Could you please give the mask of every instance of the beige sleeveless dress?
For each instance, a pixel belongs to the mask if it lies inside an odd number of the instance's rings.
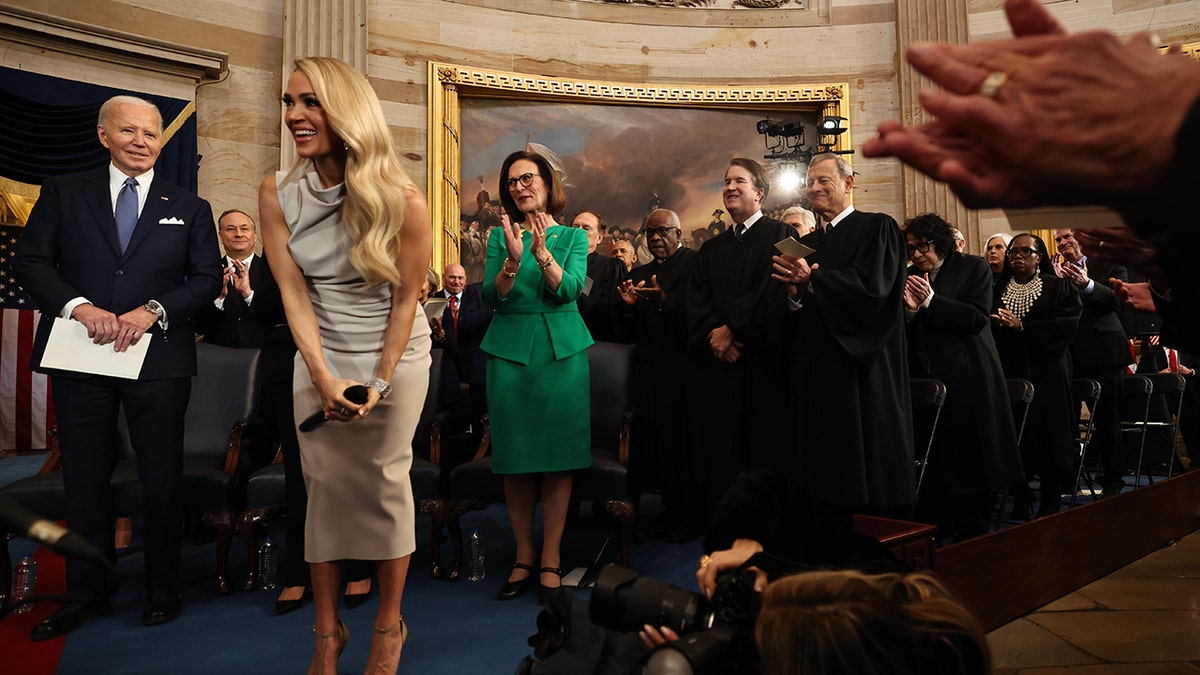
[[[387,560],[411,554],[415,549],[415,511],[409,474],[412,457],[412,439],[426,395],[430,362],[430,328],[418,305],[408,345],[391,378],[392,393],[363,420],[350,423],[331,421],[311,432],[299,434],[300,453],[308,496],[305,557],[308,562],[324,562],[344,559]],[[334,376],[363,382],[375,376],[391,307],[391,291],[387,285],[368,286],[348,260],[349,237],[340,222],[344,186],[323,189],[314,170],[291,183],[280,185],[287,172],[277,173],[278,197],[290,231],[289,249],[306,280],[318,322],[326,363]],[[322,407],[302,357],[297,353],[293,385],[296,423]]]

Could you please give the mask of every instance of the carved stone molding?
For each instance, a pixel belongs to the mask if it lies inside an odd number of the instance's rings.
[[[200,83],[220,80],[228,71],[228,54],[212,50],[195,48],[9,6],[0,6],[0,38],[37,48],[150,71]]]

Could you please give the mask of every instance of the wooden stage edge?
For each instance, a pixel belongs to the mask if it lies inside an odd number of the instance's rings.
[[[1194,470],[1118,495],[968,541],[935,550],[932,569],[989,631],[1040,607],[1106,575],[1200,528],[1200,470]]]

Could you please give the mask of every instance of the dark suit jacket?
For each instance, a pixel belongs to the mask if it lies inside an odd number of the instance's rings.
[[[211,208],[205,200],[158,177],[152,181],[143,210],[125,253],[120,252],[109,186],[109,169],[107,164],[95,170],[47,179],[17,247],[12,267],[17,279],[43,311],[30,364],[35,371],[78,378],[84,374],[41,369],[40,363],[54,318],[71,299],[82,296],[97,307],[121,315],[155,298],[167,312],[168,328],[165,335],[156,323],[143,337],[152,339],[139,380],[190,377],[196,373],[194,316],[219,293],[221,278],[220,256]]]
[[[219,309],[210,301],[197,318],[197,332],[203,335],[206,343],[235,348],[261,348],[276,325],[285,322],[280,292],[266,259],[255,254],[249,269],[250,286],[253,291],[252,301],[248,306],[239,292],[230,287],[223,304],[223,308]]]
[[[1108,284],[1108,279],[1113,277],[1128,282],[1128,273],[1125,267],[1089,258],[1086,262],[1088,276],[1095,282],[1092,294],[1079,293],[1083,307],[1075,338],[1071,345],[1071,357],[1076,365],[1086,367],[1109,366],[1124,366],[1134,362],[1121,320],[1124,304]]]
[[[442,315],[442,325],[446,335],[443,346],[446,351],[446,359],[443,363],[443,384],[452,383],[457,390],[457,382],[482,385],[485,381],[487,355],[479,348],[495,311],[482,301],[482,282],[466,285],[463,291],[459,308],[459,322],[456,330],[448,303]],[[443,288],[435,296],[449,298],[451,294]]]

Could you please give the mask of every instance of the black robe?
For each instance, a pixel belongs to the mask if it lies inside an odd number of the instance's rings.
[[[1052,275],[1042,274],[1043,290],[1022,319],[1023,332],[994,325],[992,330],[1006,377],[1027,379],[1034,384],[1035,393],[1021,440],[1021,453],[1028,470],[1041,471],[1052,468],[1074,475],[1077,452],[1077,412],[1070,388],[1072,375],[1068,352],[1075,335],[1082,307],[1078,293],[1070,283]],[[1007,278],[994,288],[994,308],[1006,307],[1001,297],[1007,285]]]
[[[709,486],[713,504],[739,472],[753,464],[776,466],[787,434],[786,383],[779,375],[784,356],[782,325],[786,302],[785,286],[770,278],[775,244],[795,232],[788,224],[762,216],[738,241],[732,228],[705,243],[698,252],[685,299],[696,383],[689,393],[690,429],[695,439],[695,478]],[[712,355],[707,341],[710,330],[727,324],[741,346],[741,357],[734,363],[724,363]]]
[[[934,293],[927,308],[920,309],[908,323],[910,377],[937,378],[947,386],[947,396],[938,422],[923,494],[967,494],[1003,490],[1024,481],[1011,406],[1008,397],[1005,377],[989,325],[992,302],[992,272],[984,258],[953,252],[947,256],[931,283]],[[914,265],[909,274],[923,275]],[[926,448],[917,447],[918,455]]]
[[[815,232],[800,240],[816,250],[806,260],[817,265],[800,309],[789,318],[791,378],[796,419],[794,476],[816,502],[847,506],[911,504],[916,497],[910,387],[905,345],[903,302],[907,260],[904,236],[895,220],[888,215],[853,211],[835,227]]]
[[[616,334],[612,316],[612,311],[615,304],[621,302],[616,288],[626,274],[624,263],[615,258],[604,256],[597,252],[587,255],[587,277],[593,282],[587,294],[581,294],[577,301],[578,309],[594,340],[599,341],[614,341]]]
[[[664,304],[641,302],[634,308],[619,302],[615,311],[622,341],[636,344],[637,409],[632,440],[631,471],[635,483],[641,490],[681,488],[689,484],[688,473],[679,469],[691,462],[686,424],[684,404],[692,378],[689,356],[684,296],[698,253],[688,248],[678,248],[674,254],[661,263],[655,260],[631,270],[629,277],[635,285],[644,281],[648,286],[653,275],[665,294]]]

